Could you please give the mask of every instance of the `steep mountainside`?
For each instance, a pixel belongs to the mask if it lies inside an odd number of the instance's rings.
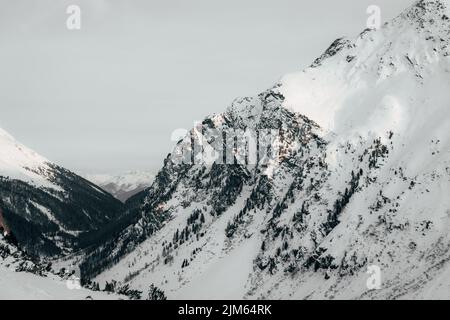
[[[77,249],[86,247],[101,241],[101,230],[121,217],[124,209],[122,204],[110,195],[93,184],[71,172],[49,161],[18,142],[1,129],[0,134],[0,204],[2,229],[7,229],[12,232],[20,247],[35,256],[55,256],[70,253]]]
[[[284,77],[272,88],[255,97],[238,99],[222,114],[209,117],[187,135],[167,158],[150,189],[131,198],[127,203],[133,223],[116,238],[91,253],[82,266],[84,277],[92,277],[102,269],[112,267],[96,277],[98,281],[115,279],[141,289],[151,282],[164,289],[169,298],[358,298],[448,298],[450,290],[450,198],[450,137],[448,131],[450,124],[450,0],[418,2],[379,30],[366,30],[354,39],[339,39],[307,69]],[[381,287],[376,290],[366,284],[373,265],[381,271]],[[257,137],[256,157],[251,157],[252,138]],[[226,156],[210,151],[232,150]]]
[[[133,196],[145,189],[150,187],[154,179],[154,174],[147,172],[135,171],[131,171],[123,174],[115,175],[98,174],[92,175],[86,175],[85,178],[95,184],[99,186],[103,189],[111,194],[119,200],[124,202]]]

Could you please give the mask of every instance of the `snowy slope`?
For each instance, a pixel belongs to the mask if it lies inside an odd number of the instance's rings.
[[[94,241],[98,241],[98,231],[108,224],[114,222],[124,211],[122,204],[100,188],[75,174],[51,162],[17,141],[12,136],[0,129],[0,208],[3,221],[15,236],[21,246],[25,249],[39,257],[61,255],[89,245]]]
[[[394,128],[397,133],[406,135],[420,128],[429,129],[425,120],[431,120],[431,126],[444,126],[450,112],[440,94],[449,86],[448,72],[449,74],[448,58],[450,51],[449,45],[448,18],[450,14],[447,1],[421,1],[382,28],[377,31],[366,30],[354,39],[339,38],[328,51],[335,54],[329,57],[327,53],[306,70],[283,77],[279,91],[285,96],[284,106],[306,116],[315,121],[323,128],[345,137],[354,133],[363,134],[372,133],[380,135]],[[419,85],[422,90],[415,90]],[[445,113],[437,116],[441,112]]]
[[[8,178],[22,180],[37,186],[41,186],[54,188],[60,190],[58,186],[49,181],[48,176],[50,169],[48,165],[51,162],[36,153],[17,141],[9,134],[7,132],[0,128],[0,175]]]
[[[131,197],[136,194],[151,186],[154,179],[154,174],[144,171],[132,171],[116,175],[98,174],[86,175],[85,178],[95,184],[99,186],[108,192],[121,201],[124,202]]]
[[[76,300],[90,298],[98,300],[113,299],[124,299],[125,297],[114,294],[109,294],[101,292],[96,292],[83,288],[75,280],[69,271],[62,272],[61,270],[57,273],[51,270],[49,263],[45,263],[33,262],[28,255],[19,249],[7,239],[0,235],[0,300]]]
[[[96,292],[85,289],[70,289],[67,285],[66,281],[53,277],[41,277],[28,273],[20,273],[12,271],[7,268],[0,266],[0,300],[82,300],[86,299],[101,300],[115,300],[120,299],[120,296],[108,294],[103,292]]]
[[[151,282],[164,289],[169,298],[196,298],[357,299],[450,298],[450,138],[448,131],[450,124],[450,0],[417,2],[379,30],[366,30],[355,38],[338,40],[307,69],[284,77],[272,88],[255,97],[238,99],[222,114],[206,118],[203,125],[231,134],[234,129],[274,129],[283,134],[270,142],[282,146],[282,152],[267,163],[223,165],[206,163],[180,164],[176,159],[188,147],[192,137],[197,145],[201,144],[193,129],[167,158],[155,181],[140,203],[141,219],[122,233],[115,243],[115,251],[126,255],[119,263],[96,277],[98,281],[115,279],[142,289]],[[377,266],[381,272],[381,286],[377,291],[367,286],[369,266]],[[217,136],[206,132],[206,141],[213,143]],[[105,251],[91,258],[98,259],[109,252],[105,245]]]

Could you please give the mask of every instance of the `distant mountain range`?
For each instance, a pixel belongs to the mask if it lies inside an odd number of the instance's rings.
[[[99,186],[103,189],[111,194],[119,200],[123,202],[138,193],[151,186],[155,176],[153,173],[144,171],[130,171],[122,174],[113,175],[99,174],[85,175],[86,179]]]

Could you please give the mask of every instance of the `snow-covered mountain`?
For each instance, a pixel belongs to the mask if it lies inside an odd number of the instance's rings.
[[[149,187],[150,187],[154,179],[154,175],[150,172],[144,171],[131,171],[121,174],[114,175],[102,174],[98,174],[86,175],[85,178],[90,181],[99,186],[103,189],[108,192],[121,201],[124,202],[131,197]]]
[[[104,235],[103,230],[122,216],[124,209],[122,203],[98,187],[73,173],[51,162],[17,141],[4,130],[0,130],[0,219],[3,229],[9,229],[13,234],[21,248],[38,257],[63,255],[99,242]]]
[[[52,169],[49,167],[50,161],[18,142],[7,132],[0,128],[0,168],[1,176],[24,181],[38,186],[52,188],[59,191],[59,187],[53,183],[44,175],[39,171],[49,171]]]
[[[140,289],[152,282],[164,289],[169,298],[283,298],[287,299],[348,298],[357,299],[446,298],[450,297],[450,137],[448,129],[450,125],[450,0],[423,0],[417,2],[379,30],[366,30],[353,39],[338,39],[309,67],[302,71],[285,76],[272,88],[255,97],[237,99],[224,113],[206,118],[201,129],[194,128],[166,159],[151,188],[135,196],[127,202],[129,213],[136,221],[112,240],[105,243],[89,255],[81,266],[83,276],[91,277],[106,269],[95,278],[99,281],[115,279]],[[269,160],[259,157],[252,163],[238,145],[248,152],[249,144],[241,133],[245,130],[259,133],[269,129],[278,133],[269,137]],[[221,137],[233,147],[232,164],[207,162],[180,163],[180,156],[198,160],[203,150],[210,152],[208,145],[222,146]],[[376,290],[366,284],[374,267],[381,271],[381,287]],[[280,152],[273,154],[270,147],[276,146]]]

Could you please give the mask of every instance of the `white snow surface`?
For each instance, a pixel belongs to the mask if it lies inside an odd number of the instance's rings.
[[[7,178],[21,180],[38,187],[47,187],[59,190],[61,189],[48,180],[49,160],[15,140],[9,133],[0,128],[0,175]]]
[[[2,235],[0,235],[0,300],[82,300],[88,298],[96,300],[105,300],[122,299],[127,298],[114,294],[110,294],[102,292],[96,292],[77,286],[74,278],[70,277],[64,278],[47,271],[38,272],[39,267],[13,245],[6,242]],[[36,270],[33,273],[28,270]]]

